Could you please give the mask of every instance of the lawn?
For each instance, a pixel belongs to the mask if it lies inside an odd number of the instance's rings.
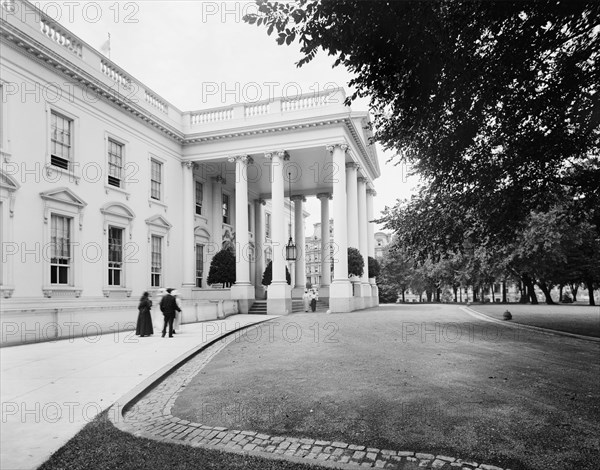
[[[600,337],[600,306],[588,306],[564,304],[556,305],[535,305],[513,304],[504,305],[486,304],[479,304],[469,307],[476,311],[490,316],[496,319],[502,320],[503,313],[508,309],[512,315],[512,322],[582,335]]]
[[[595,469],[600,455],[600,409],[598,344],[565,337],[551,337],[536,332],[514,329],[473,319],[453,305],[401,305],[342,315],[294,315],[257,326],[256,330],[221,352],[186,388],[175,403],[173,415],[204,424],[281,435],[338,441],[380,448],[438,453],[515,469]]]
[[[171,411],[176,416],[209,425],[289,436],[338,441],[387,449],[438,453],[519,470],[596,469],[600,456],[599,344],[568,337],[551,336],[474,319],[453,305],[393,305],[345,315],[299,314],[279,318],[257,326],[225,348],[186,386]],[[183,468],[280,469],[308,470],[311,466],[157,442],[122,433],[100,416],[44,463],[43,470],[90,468],[107,469]]]

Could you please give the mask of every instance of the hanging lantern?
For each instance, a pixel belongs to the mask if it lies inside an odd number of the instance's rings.
[[[291,261],[296,261],[296,247],[291,236],[291,231],[292,221],[291,223],[292,216],[291,201],[292,203],[291,182],[291,171],[288,174],[289,187],[290,209],[290,235],[288,243],[286,246],[286,260]]]

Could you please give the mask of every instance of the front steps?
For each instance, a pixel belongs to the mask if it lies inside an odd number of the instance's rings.
[[[267,300],[255,300],[253,304],[248,313],[251,314],[267,314]],[[292,313],[304,313],[304,308],[302,299],[292,299]],[[324,300],[318,300],[317,305],[316,312],[326,312],[329,308],[328,302]],[[311,312],[310,307],[309,308],[309,312]]]

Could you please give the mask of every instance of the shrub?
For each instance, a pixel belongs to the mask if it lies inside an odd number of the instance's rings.
[[[263,274],[262,281],[262,285],[269,286],[272,282],[272,261],[270,261],[267,266]],[[286,264],[286,280],[288,285],[292,284],[291,283],[291,276],[288,269]]]
[[[368,259],[368,276],[369,278],[373,278],[379,276],[381,271],[381,267],[379,261],[373,257],[369,256]]]
[[[235,254],[230,249],[224,249],[215,254],[212,260],[207,281],[208,284],[221,284],[225,287],[230,287],[236,280],[236,263]]]
[[[362,276],[364,272],[364,260],[358,249],[350,247],[348,250],[348,275],[354,275],[358,277]]]

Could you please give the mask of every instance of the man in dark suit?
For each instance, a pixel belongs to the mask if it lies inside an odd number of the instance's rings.
[[[167,323],[169,327],[169,337],[173,337],[174,330],[173,327],[173,323],[177,311],[181,312],[181,310],[177,304],[175,297],[170,293],[174,290],[172,288],[168,288],[160,303],[160,308],[164,316],[164,324],[162,332],[162,337],[165,337],[166,333]]]

